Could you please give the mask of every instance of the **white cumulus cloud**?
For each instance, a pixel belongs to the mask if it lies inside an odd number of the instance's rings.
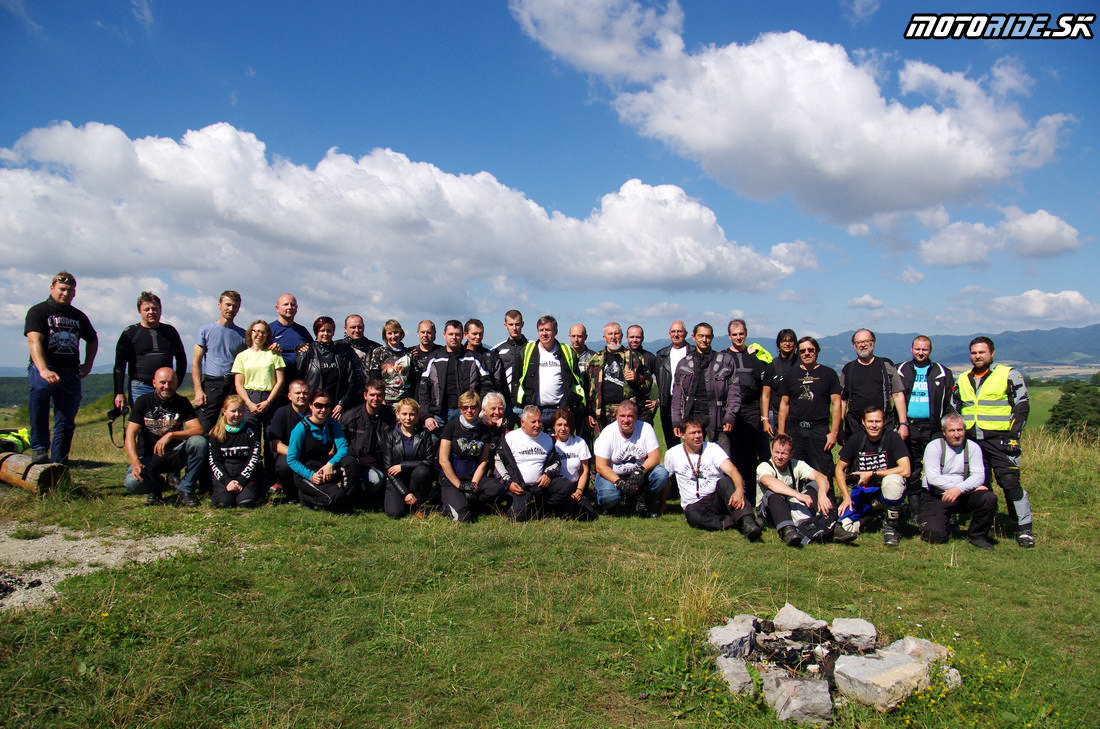
[[[1021,257],[1051,257],[1078,249],[1080,242],[1077,230],[1059,218],[1042,209],[1030,214],[1015,207],[1002,208],[1004,219],[992,226],[981,223],[957,222],[945,225],[919,244],[920,254],[924,263],[935,266],[950,267],[966,265],[981,266],[989,262],[991,254],[1008,248]]]
[[[512,12],[533,39],[579,69],[612,79],[626,77],[642,86],[616,92],[615,105],[623,120],[699,164],[710,176],[747,196],[762,199],[788,193],[803,208],[839,224],[859,223],[881,213],[914,213],[945,202],[972,199],[992,185],[1002,183],[1021,167],[1042,165],[1051,159],[1068,116],[1054,114],[1030,124],[1007,95],[1027,92],[1027,75],[1010,63],[999,63],[987,78],[975,79],[916,61],[906,61],[896,79],[910,106],[886,96],[875,77],[881,67],[855,62],[843,46],[813,41],[796,32],[764,34],[751,43],[708,47],[686,53],[678,40],[684,14],[672,1],[664,9],[627,0],[511,0]],[[874,3],[854,2],[851,10],[871,13]],[[592,47],[609,38],[611,51]]]
[[[874,298],[869,294],[865,294],[859,297],[849,299],[845,302],[849,308],[874,310],[883,308],[885,303]]]
[[[185,292],[195,303],[174,302],[174,317],[183,309],[197,312],[187,331],[212,314],[209,304],[223,288],[239,289],[265,317],[278,294],[291,290],[302,302],[303,316],[360,309],[370,321],[410,311],[449,316],[472,310],[478,297],[498,291],[589,291],[633,289],[740,291],[768,291],[806,262],[808,253],[795,243],[766,254],[727,239],[713,212],[672,185],[651,186],[634,179],[605,195],[590,216],[582,220],[546,210],[486,172],[459,176],[385,148],[357,158],[331,150],[312,168],[269,157],[263,141],[224,122],[187,133],[179,140],[157,137],[132,139],[110,125],[60,123],[29,132],[0,154],[0,255],[5,266],[43,276],[64,265],[81,277],[81,300],[103,320],[130,320],[135,285]],[[47,284],[22,278],[5,299],[23,308],[44,296]],[[85,294],[94,288],[111,294],[106,301]]]

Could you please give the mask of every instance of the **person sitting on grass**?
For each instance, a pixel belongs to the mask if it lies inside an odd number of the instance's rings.
[[[390,518],[399,519],[414,510],[419,517],[424,515],[423,508],[427,501],[436,472],[437,450],[431,434],[419,422],[420,406],[413,398],[404,398],[395,404],[396,427],[386,431],[382,443],[382,467],[387,475],[384,499],[384,511]]]
[[[246,422],[247,408],[243,399],[238,395],[229,395],[223,402],[222,411],[216,424],[209,434],[209,462],[212,478],[211,504],[216,508],[227,507],[239,507],[248,508],[260,505],[266,493],[266,480],[263,465],[263,446],[258,424]]]
[[[335,405],[333,397],[325,390],[311,392],[309,399],[310,414],[293,429],[288,445],[287,463],[293,472],[300,503],[305,509],[320,508],[346,514],[354,505],[361,477],[358,461],[349,452],[349,447],[339,421],[331,415]]]
[[[886,513],[882,528],[885,546],[897,546],[899,542],[900,509],[905,497],[905,486],[910,470],[908,450],[901,436],[894,430],[885,431],[885,420],[882,408],[872,406],[863,411],[862,430],[848,438],[840,452],[834,473],[837,486],[843,498],[838,508],[840,518],[835,529],[836,541],[851,541],[859,529],[860,520],[869,515],[879,500],[884,501]]]
[[[153,382],[154,392],[139,397],[131,409],[125,432],[125,449],[130,462],[123,485],[129,493],[146,494],[146,505],[161,504],[161,494],[177,477],[181,468],[185,468],[183,477],[174,484],[180,504],[189,507],[196,507],[200,504],[195,494],[195,487],[207,457],[207,444],[198,418],[190,402],[177,393],[178,381],[172,367],[162,367],[155,372]]]
[[[682,442],[667,451],[664,462],[669,473],[673,475],[680,493],[680,501],[688,524],[693,527],[710,531],[738,529],[751,541],[758,541],[762,532],[753,515],[753,508],[746,500],[742,477],[724,450],[715,443],[706,441],[703,420],[694,416],[689,416],[681,422]]]
[[[966,423],[959,414],[950,413],[941,419],[942,438],[932,440],[925,449],[923,486],[925,491],[921,496],[921,538],[931,543],[945,543],[949,536],[948,517],[967,511],[972,512],[967,539],[971,545],[984,550],[993,550],[994,546],[988,538],[997,510],[997,495],[984,484],[984,463],[981,448],[976,442],[966,439]]]
[[[770,459],[758,465],[756,472],[759,499],[758,510],[767,521],[777,529],[780,538],[786,545],[798,547],[815,540],[823,540],[833,533],[837,515],[831,496],[828,477],[812,468],[807,462],[791,458],[794,443],[790,436],[779,434],[773,440],[770,447]],[[839,541],[849,541],[855,538],[855,532],[844,531]]]
[[[457,399],[459,415],[444,426],[440,436],[438,458],[441,473],[440,484],[440,496],[444,514],[457,522],[473,522],[476,518],[478,509],[497,501],[504,496],[506,489],[498,479],[485,477],[489,467],[490,456],[494,449],[492,441],[496,438],[485,423],[478,419],[482,401],[476,391],[470,390],[460,395]]]

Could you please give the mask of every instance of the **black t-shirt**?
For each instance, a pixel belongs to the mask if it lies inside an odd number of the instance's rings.
[[[788,373],[783,380],[784,393],[789,397],[788,423],[803,421],[818,422],[828,422],[830,415],[831,396],[841,392],[839,377],[833,369],[820,365],[808,372],[800,366]]]
[[[840,451],[839,459],[849,463],[851,472],[885,470],[896,467],[900,458],[909,458],[909,453],[904,441],[895,431],[885,431],[878,442],[872,442],[865,432],[859,434],[848,439]]]
[[[162,400],[156,392],[139,397],[130,411],[129,422],[141,426],[138,439],[139,452],[144,456],[151,456],[156,443],[164,434],[184,429],[185,423],[196,418],[194,409],[189,401],[178,393],[174,394],[167,400]]]
[[[868,408],[877,407],[883,409],[888,424],[892,419],[890,393],[901,390],[901,383],[891,362],[881,357],[876,357],[869,365],[863,365],[857,360],[848,363],[843,370],[844,376],[842,384],[842,398],[848,400],[848,412],[858,420]]]
[[[771,396],[769,406],[773,412],[777,412],[781,396],[787,387],[788,380],[798,377],[801,372],[800,363],[797,357],[788,359],[778,356],[765,367],[764,384],[771,388]]]
[[[487,442],[491,437],[491,433],[486,425],[478,421],[470,428],[465,427],[460,416],[448,422],[443,428],[440,437],[441,441],[450,441],[450,460],[453,469],[460,480],[469,480],[473,475],[480,461]]]
[[[43,348],[47,364],[51,367],[70,369],[75,369],[80,366],[79,340],[91,341],[97,339],[97,334],[86,315],[75,307],[58,303],[52,297],[31,307],[26,315],[24,335],[33,332],[40,333],[43,337]]]
[[[601,391],[602,402],[606,404],[616,404],[622,402],[624,395],[625,375],[624,371],[623,350],[613,352],[605,350]]]
[[[287,404],[276,410],[267,429],[267,436],[269,440],[277,440],[285,445],[289,443],[290,436],[296,426],[308,416],[308,411],[300,416],[291,405]]]

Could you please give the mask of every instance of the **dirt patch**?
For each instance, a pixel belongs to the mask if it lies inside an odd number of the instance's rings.
[[[57,596],[56,585],[68,577],[132,563],[147,562],[194,550],[198,543],[198,537],[183,535],[131,539],[121,532],[107,535],[93,535],[52,526],[27,525],[16,522],[0,522],[0,610],[23,609],[41,607]]]

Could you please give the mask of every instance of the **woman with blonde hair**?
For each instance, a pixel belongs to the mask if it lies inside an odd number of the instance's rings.
[[[212,489],[211,502],[215,508],[228,507],[255,507],[261,503],[266,492],[266,482],[263,466],[263,447],[258,426],[245,420],[248,411],[242,398],[238,395],[229,395],[224,400],[219,418],[209,434],[209,461],[212,477]]]
[[[231,369],[233,374],[236,393],[243,401],[250,415],[249,419],[258,421],[265,425],[269,424],[274,411],[274,406],[283,387],[285,362],[282,356],[274,353],[269,349],[272,341],[270,326],[264,320],[256,320],[249,325],[245,338],[246,349],[236,356]]]

